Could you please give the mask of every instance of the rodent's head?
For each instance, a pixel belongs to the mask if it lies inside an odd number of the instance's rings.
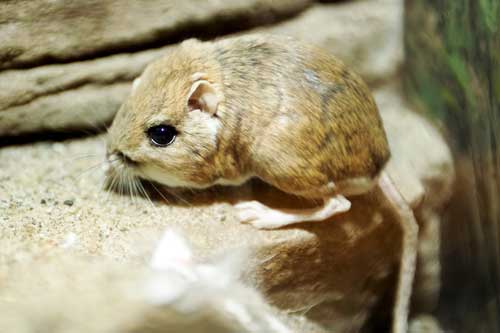
[[[201,43],[190,41],[173,50],[165,56],[149,65],[141,76],[134,82],[131,94],[118,112],[109,131],[107,151],[108,163],[112,175],[130,175],[155,181],[170,186],[201,188],[213,185],[216,175],[213,164],[207,162],[214,158],[217,150],[218,132],[221,124],[217,114],[222,98],[218,84],[210,79],[207,73],[199,71],[200,65],[196,58],[190,57],[185,48]]]

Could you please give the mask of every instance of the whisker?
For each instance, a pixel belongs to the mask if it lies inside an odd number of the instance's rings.
[[[120,174],[118,174],[118,178],[117,187],[119,196],[122,197],[123,195],[123,176],[120,172]]]
[[[75,161],[83,159],[91,158],[96,157],[102,157],[102,155],[97,153],[93,154],[88,154],[76,155],[71,157],[72,160]]]
[[[108,129],[107,125],[105,121],[97,122],[93,122],[89,119],[85,117],[81,114],[77,114],[77,116],[81,121],[86,123],[89,127],[90,128],[94,130],[95,132],[100,133]],[[82,132],[86,134],[97,134],[91,132],[87,129],[81,129]]]
[[[104,160],[88,168],[83,171],[78,175],[77,175],[75,179],[79,179],[80,178],[85,174],[107,163],[112,164],[115,162],[119,161],[120,158],[114,158],[116,159],[108,160]]]
[[[136,179],[136,183],[139,190],[145,197],[153,209],[157,209],[156,208],[149,195],[146,190],[142,184],[140,180]]]
[[[159,189],[155,186],[153,182],[149,182],[149,183],[154,189],[163,199],[167,204],[170,204],[170,202]]]
[[[107,198],[108,200],[111,193],[111,191],[116,192],[116,184],[118,180],[118,176],[117,174],[113,174],[113,176],[111,180],[111,182],[109,186],[109,190],[107,194]]]
[[[129,174],[129,179],[130,183],[129,183],[133,193],[134,193],[135,197],[135,203],[136,205],[139,204],[139,200],[142,196],[138,189],[137,184],[137,182],[134,176]]]
[[[98,163],[94,165],[93,165],[80,173],[80,174],[75,177],[75,180],[77,180],[81,178],[82,176],[99,167],[104,165],[107,161],[102,161]],[[73,175],[69,175],[67,176],[71,176]]]
[[[127,196],[127,191],[128,189],[127,184],[127,179],[126,175],[122,175],[120,179],[120,196],[122,197]]]
[[[167,193],[171,195],[183,203],[188,206],[193,206],[188,201],[179,195],[174,192],[169,190],[168,188],[163,187],[161,188],[168,192]],[[152,183],[151,183],[158,193],[160,193],[160,192],[156,186]]]
[[[104,197],[104,202],[108,202],[111,190],[112,182],[113,179],[109,180],[108,181],[109,177],[108,175],[105,175],[104,181],[101,183],[100,190],[101,193],[105,192]]]
[[[141,188],[140,180],[136,177],[135,176],[134,182],[135,188],[136,186],[137,191],[142,198],[147,199],[147,193],[144,192]]]
[[[168,193],[188,206],[192,206],[191,203],[190,203],[179,195],[174,192],[169,190],[170,189],[165,188],[165,189]]]
[[[132,177],[128,171],[127,172],[127,193],[131,196],[133,204],[137,206],[138,204],[138,194],[136,190],[135,182],[133,181]]]
[[[123,185],[126,185],[126,187],[124,190],[125,193],[129,196],[130,196],[134,205],[137,205],[134,189],[131,183],[130,175],[128,171],[127,170],[124,174],[125,182]]]
[[[139,200],[142,196],[138,188],[137,181],[136,177],[132,175],[130,175],[130,184],[132,187],[135,194],[136,200],[136,204],[140,203],[139,202]]]

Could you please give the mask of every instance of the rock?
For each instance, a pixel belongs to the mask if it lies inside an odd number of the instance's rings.
[[[48,130],[57,131],[80,128],[90,129],[107,125],[128,93],[131,80],[140,74],[148,63],[166,51],[170,45],[160,48],[102,57],[92,60],[42,66],[30,69],[19,69],[0,72],[0,136],[37,132]],[[324,47],[340,57],[371,83],[381,81],[393,75],[400,66],[402,59],[401,28],[401,18],[402,0],[364,0],[352,2],[329,4],[317,4],[298,16],[278,24],[249,31],[290,35],[312,42]],[[257,15],[269,7],[284,8],[296,8],[307,1],[263,1],[249,16]],[[57,44],[61,52],[74,43],[74,37],[68,32],[62,37],[68,44]],[[98,47],[94,43],[84,44],[80,48]],[[237,10],[230,6],[224,13],[230,13]],[[38,6],[43,1],[34,1],[30,6]],[[172,24],[172,34],[176,26],[166,20],[163,24]],[[71,52],[82,51],[79,47],[73,47]],[[111,13],[108,19],[116,20],[115,14]],[[238,8],[238,2],[231,2],[231,6]],[[122,11],[129,6],[121,3]],[[43,50],[40,46],[32,52]],[[257,5],[253,2],[249,2],[248,6]],[[42,39],[33,39],[37,44]],[[40,24],[34,20],[33,25]],[[108,33],[106,29],[102,33]]]
[[[219,332],[223,333],[266,332],[288,333],[294,331],[323,332],[308,323],[291,322],[286,326],[280,318],[284,316],[268,305],[256,291],[235,280],[230,271],[220,263],[203,266],[166,261],[170,266],[170,270],[161,270],[146,266],[124,265],[111,260],[89,258],[73,253],[64,253],[65,247],[52,247],[40,257],[45,262],[41,265],[29,261],[15,265],[11,273],[19,276],[2,285],[0,305],[0,331],[5,332],[110,332]],[[210,280],[210,276],[218,276],[218,280]],[[169,298],[158,299],[161,293]],[[25,296],[18,298],[19,292]],[[32,281],[36,275],[36,284]],[[188,279],[184,273],[190,274]]]
[[[48,63],[63,62],[92,58],[104,54],[116,53],[125,50],[144,49],[153,44],[164,44],[193,33],[222,32],[231,26],[240,28],[270,22],[301,10],[309,4],[310,0],[237,0],[228,2],[218,1],[190,1],[176,0],[164,1],[160,0],[146,1],[93,0],[68,2],[62,1],[39,0],[33,1],[20,0],[1,2],[0,7],[0,33],[2,40],[0,47],[0,69],[11,68],[26,68]]]
[[[391,78],[399,69],[403,62],[403,1],[397,0],[363,0],[359,1],[347,1],[331,4],[318,4],[301,13],[297,17],[271,26],[254,29],[259,32],[289,35],[319,45],[338,57],[355,70],[369,83],[373,83]]]
[[[165,49],[153,49],[146,52],[141,52],[104,57],[93,60],[53,65],[41,66],[27,70],[8,70],[0,73],[0,110],[11,108],[28,104],[39,98],[83,87],[87,85],[95,85],[105,89],[108,85],[120,83],[129,83],[142,71],[147,64],[165,52]]]
[[[409,327],[408,333],[419,333],[423,332],[434,333],[441,333],[446,332],[446,331],[442,329],[437,321],[431,316],[426,315],[422,315],[412,320]]]
[[[153,197],[153,201],[101,191],[103,170],[95,167],[104,157],[103,136],[55,143],[46,143],[1,148],[0,156],[0,189],[1,215],[9,216],[9,223],[0,223],[0,310],[0,317],[14,311],[15,327],[7,331],[33,332],[42,323],[50,323],[52,331],[63,318],[71,318],[66,331],[79,331],[84,324],[87,332],[98,332],[98,328],[86,326],[87,318],[94,318],[92,325],[119,328],[143,322],[149,310],[124,295],[123,285],[138,281],[163,230],[167,227],[177,230],[188,239],[199,262],[209,262],[225,254],[245,251],[248,255],[243,267],[242,280],[260,292],[270,304],[282,314],[285,325],[303,324],[296,332],[332,330],[336,332],[351,332],[369,328],[375,321],[387,325],[392,306],[390,294],[394,292],[401,238],[400,228],[377,191],[353,199],[352,210],[322,223],[302,224],[280,230],[264,231],[237,223],[231,203],[240,198],[254,198],[274,206],[298,206],[307,204],[256,181],[237,188],[214,188],[202,192],[165,194],[165,202],[161,196]],[[413,141],[419,141],[437,151],[447,151],[441,136],[425,135],[408,129],[422,127],[434,131],[425,121],[406,107],[392,86],[375,92],[386,124],[390,142],[394,149],[390,172],[398,185],[421,184],[421,188],[434,190],[428,205],[436,212],[436,204],[442,203],[450,175],[436,170],[449,170],[447,157],[425,157]],[[69,210],[65,206],[39,205],[41,193],[48,202],[70,197],[78,203]],[[398,168],[422,159],[417,170],[406,167],[401,173]],[[403,192],[409,198],[418,197],[407,187]],[[423,257],[435,263],[437,259],[431,255]],[[68,235],[73,235],[74,241],[68,242]],[[95,156],[86,159],[80,156]]]
[[[24,305],[28,314],[39,308],[38,301],[45,297],[56,301],[47,301],[41,318],[45,321],[44,313],[50,318],[79,316],[74,307],[60,307],[57,299],[68,294],[71,283],[58,284],[58,278],[50,279],[51,266],[59,267],[57,271],[64,278],[67,260],[60,257],[57,244],[64,244],[69,233],[77,234],[78,241],[72,251],[74,256],[91,256],[95,266],[76,266],[86,272],[81,278],[92,280],[83,284],[85,292],[99,296],[92,299],[93,305],[85,313],[85,317],[100,318],[107,314],[99,309],[107,306],[108,299],[116,300],[117,289],[108,290],[102,282],[91,283],[102,275],[106,260],[115,260],[127,264],[126,273],[149,259],[152,248],[166,226],[179,230],[188,238],[200,260],[242,249],[250,253],[249,260],[245,262],[243,278],[249,284],[257,287],[272,304],[283,311],[297,313],[289,319],[336,327],[339,332],[348,332],[363,325],[386,292],[393,288],[393,274],[398,258],[398,230],[386,209],[378,207],[376,195],[357,199],[351,212],[332,221],[273,231],[263,231],[238,223],[228,202],[239,196],[253,194],[260,199],[283,205],[301,204],[259,183],[249,184],[242,188],[215,189],[194,196],[191,205],[155,203],[152,207],[147,200],[100,192],[102,171],[81,174],[96,164],[96,160],[75,159],[79,156],[98,153],[103,154],[100,137],[63,143],[57,151],[44,143],[33,146],[8,147],[0,150],[0,174],[18,174],[2,184],[2,196],[9,202],[19,202],[19,206],[9,205],[3,212],[17,222],[14,229],[10,229],[4,224],[0,224],[0,274],[3,285],[20,284],[15,290],[0,298],[0,302],[21,297],[19,293],[34,293],[33,302]],[[69,195],[79,202],[78,211],[69,213],[63,206],[39,205],[33,210],[27,209],[48,187],[55,198],[64,198]],[[17,266],[29,270],[48,270],[43,281],[39,279],[40,274],[24,274],[25,279],[18,281]],[[39,295],[46,288],[32,289],[31,286],[53,283],[52,293]],[[106,317],[109,325],[122,325],[118,318],[110,315]],[[122,274],[111,271],[114,281],[122,280]],[[32,325],[29,321],[21,320],[22,325]],[[40,227],[33,227],[32,222],[40,223]],[[77,267],[67,267],[71,273]],[[146,208],[149,214],[141,213]],[[10,306],[4,302],[2,308]]]
[[[387,167],[389,173],[399,187],[401,193],[414,209],[436,209],[442,206],[450,197],[455,173],[451,152],[439,131],[428,121],[422,116],[412,111],[411,107],[402,99],[398,82],[386,85],[375,91],[375,98],[384,122],[392,154],[392,158]],[[411,154],[407,153],[411,149]]]
[[[4,112],[0,110],[0,130],[3,135],[10,135],[46,131],[67,131],[74,130],[74,132],[89,130],[101,129],[110,121],[128,93],[130,88],[129,82],[107,85],[105,89],[98,85],[87,85],[83,87],[41,97],[28,104],[11,108]]]
[[[131,81],[140,74],[146,65],[157,57],[165,52],[166,48],[142,52],[105,57],[100,59],[60,65],[42,66],[27,70],[8,70],[0,73],[0,135],[11,135],[48,130],[53,131],[68,129],[101,127],[110,121],[129,92]]]
[[[66,199],[68,200],[64,200],[63,204],[69,206],[73,206],[74,202],[74,200],[70,199]]]

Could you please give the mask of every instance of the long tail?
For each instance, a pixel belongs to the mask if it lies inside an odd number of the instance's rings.
[[[418,225],[414,216],[413,212],[408,204],[401,195],[387,173],[382,171],[379,181],[379,187],[390,203],[395,212],[399,217],[402,233],[402,247],[398,283],[393,314],[392,329],[393,333],[407,333],[409,309],[411,295],[416,266],[416,261],[418,246]]]

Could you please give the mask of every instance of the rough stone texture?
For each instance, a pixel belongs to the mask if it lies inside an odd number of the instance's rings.
[[[267,304],[258,293],[227,276],[228,271],[219,265],[204,265],[204,269],[210,268],[210,274],[219,277],[218,281],[203,279],[188,280],[178,271],[156,271],[143,265],[126,265],[109,259],[84,256],[70,248],[68,241],[61,244],[48,244],[35,260],[18,264],[11,272],[18,277],[3,284],[2,301],[0,305],[0,331],[5,332],[25,333],[30,332],[62,333],[79,332],[188,332],[192,333],[213,332],[221,333],[238,332],[266,332],[289,333],[291,328],[296,331],[323,332],[320,328],[306,322],[299,323],[291,319],[286,326],[279,317],[284,317]],[[155,304],[150,295],[151,288],[165,292],[175,289],[179,295]],[[184,272],[194,273],[190,265],[183,265]]]
[[[8,112],[0,116],[0,127],[7,128],[6,134],[15,134],[31,132],[50,131],[68,131],[72,129],[78,130],[79,129],[84,130],[102,129],[112,118],[130,89],[129,83],[108,85],[104,90],[103,87],[98,85],[88,85],[62,93],[54,94],[39,98],[34,102],[24,106],[11,108]]]
[[[109,122],[128,92],[127,83],[140,74],[148,62],[165,52],[166,47],[127,54],[103,57],[98,59],[65,64],[41,66],[33,69],[4,71],[0,73],[0,135],[14,135],[46,130],[66,130],[70,128],[91,128]],[[363,76],[368,82],[375,83],[393,76],[399,68],[403,58],[401,33],[402,0],[365,0],[330,4],[316,4],[298,16],[278,24],[256,29],[250,32],[257,32],[290,35],[320,45],[338,56]]]
[[[444,333],[448,331],[442,329],[440,325],[433,316],[423,315],[416,318],[412,321],[408,330],[408,333],[420,333],[424,332],[429,333]]]
[[[143,48],[152,43],[164,43],[194,31],[207,33],[207,30],[221,33],[230,24],[240,28],[272,21],[284,16],[290,15],[302,9],[309,4],[310,0],[249,0],[215,1],[153,0],[131,1],[109,0],[63,1],[37,0],[33,1],[21,0],[12,0],[0,2],[0,34],[2,41],[0,48],[0,68],[26,67],[46,63],[65,61],[92,57],[100,53],[112,53],[129,48]]]
[[[47,130],[62,130],[70,128],[91,128],[95,126],[100,126],[110,121],[130,90],[130,82],[139,74],[148,63],[166,50],[160,49],[143,52],[106,57],[98,60],[79,62],[63,65],[56,65],[44,66],[28,70],[11,70],[0,73],[0,133],[9,135]]]
[[[5,109],[30,103],[38,98],[68,90],[75,89],[88,84],[101,85],[103,86],[121,82],[130,82],[142,71],[147,64],[163,53],[162,49],[158,49],[145,52],[141,52],[111,56],[89,61],[75,62],[67,64],[42,66],[28,70],[9,70],[1,73],[0,88],[0,109]]]
[[[399,86],[396,82],[384,86],[375,91],[375,98],[382,115],[393,157],[389,163],[387,169],[394,181],[399,184],[399,189],[404,198],[415,209],[435,209],[442,206],[451,194],[454,171],[451,152],[443,138],[437,129],[423,117],[413,111],[397,91],[399,91]],[[405,155],[404,159],[397,158]],[[407,152],[411,148],[411,155]],[[408,175],[412,175],[411,179]]]
[[[144,306],[122,294],[132,282],[137,284],[156,241],[167,226],[180,230],[190,241],[200,261],[209,260],[222,254],[244,249],[249,253],[242,275],[243,281],[258,288],[271,304],[287,314],[286,321],[296,332],[313,331],[321,332],[325,326],[336,332],[368,331],[371,316],[380,315],[379,320],[387,322],[386,314],[391,310],[390,297],[394,289],[400,243],[400,230],[377,192],[353,199],[353,210],[323,223],[302,224],[280,230],[262,231],[236,222],[231,203],[242,198],[255,198],[271,205],[292,206],[303,204],[258,182],[253,182],[238,188],[218,188],[196,193],[179,193],[167,196],[170,204],[158,199],[151,203],[141,197],[136,199],[102,191],[103,136],[58,143],[40,143],[24,146],[5,147],[0,150],[0,287],[0,309],[21,309],[22,320],[10,321],[9,331],[24,332],[44,331],[57,332],[62,318],[71,318],[60,325],[68,331],[80,329],[88,318],[93,318],[84,331],[91,332],[141,325],[144,321]],[[411,114],[399,97],[396,89],[389,87],[376,93],[394,152],[389,171],[407,198],[419,198],[407,184],[420,184],[423,189],[433,189],[428,202],[435,203],[447,193],[452,173],[451,161],[445,153],[436,159],[433,152],[447,151],[443,141],[421,117]],[[420,131],[400,131],[424,126],[429,133],[423,137]],[[0,310],[0,323],[6,323],[10,312]],[[418,169],[407,167],[400,171],[400,166],[413,165],[413,160],[419,160]],[[416,142],[425,147],[425,154],[417,149]],[[73,200],[72,206],[62,204],[66,200]],[[68,239],[75,240],[68,249]],[[179,194],[183,199],[174,199]]]
[[[78,154],[103,153],[101,142],[95,138],[64,143],[49,144],[3,149],[1,156],[3,220],[0,227],[0,243],[7,247],[0,254],[4,284],[17,279],[16,266],[26,264],[30,267],[49,264],[46,258],[73,232],[78,240],[74,250],[81,254],[93,256],[92,261],[112,260],[139,265],[149,257],[148,253],[166,226],[177,228],[187,235],[202,258],[243,247],[255,251],[248,263],[245,279],[258,287],[275,306],[284,310],[304,315],[311,320],[333,326],[340,332],[350,332],[361,327],[383,296],[392,289],[394,273],[398,255],[398,230],[385,210],[378,211],[376,197],[356,200],[352,212],[334,221],[274,231],[260,231],[236,221],[230,205],[224,202],[246,189],[228,190],[228,193],[202,193],[204,205],[178,206],[156,203],[153,208],[143,199],[134,204],[130,198],[112,195],[106,200],[100,189],[101,170],[80,174],[93,165],[88,159],[75,160]],[[40,282],[36,274],[27,274],[23,286],[16,289],[24,294],[35,281]],[[95,298],[95,313],[85,313],[90,317],[111,320],[98,310],[105,298]],[[8,294],[0,298],[0,302],[18,299],[21,295],[4,290]],[[42,312],[44,325],[55,315],[48,307]],[[262,200],[273,195],[266,191],[256,191],[255,196]],[[71,267],[59,274],[75,274],[74,269],[84,269],[87,265]],[[64,293],[58,289],[69,287],[65,284],[60,285],[54,280],[56,297]],[[72,207],[61,204],[66,198],[75,201]],[[56,266],[61,267],[66,265],[55,256]],[[25,170],[20,174],[14,174],[19,168]],[[38,308],[38,303],[25,305]],[[45,284],[52,280],[47,275]],[[212,197],[221,202],[212,203]],[[98,280],[95,286],[104,286]],[[112,293],[109,299],[117,299]]]
[[[371,83],[392,77],[399,69],[403,61],[403,21],[403,1],[397,0],[362,0],[360,1],[348,1],[332,4],[318,4],[301,13],[298,17],[267,27],[255,29],[260,32],[289,35],[321,46],[341,59],[360,74],[366,80]]]

